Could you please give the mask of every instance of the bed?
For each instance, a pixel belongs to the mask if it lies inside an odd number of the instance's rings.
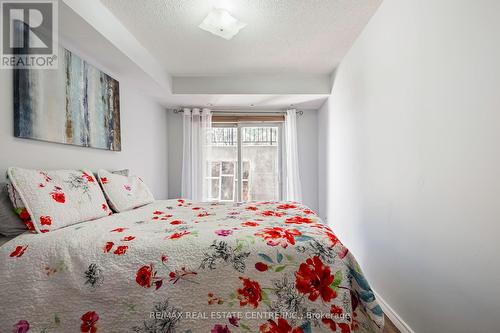
[[[133,210],[39,234],[25,233],[0,246],[0,292],[2,296],[2,313],[0,320],[1,331],[28,332],[201,332],[229,333],[234,332],[379,332],[383,326],[383,313],[369,285],[352,255],[312,210],[298,203],[282,202],[268,202],[237,204],[200,203],[180,199],[155,202]]]

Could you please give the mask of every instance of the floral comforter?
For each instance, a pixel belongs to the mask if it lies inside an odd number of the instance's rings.
[[[234,204],[196,203],[183,200],[159,201],[135,210],[71,226],[45,234],[23,234],[0,247],[0,285],[1,303],[0,327],[2,332],[173,332],[181,333],[202,332],[225,333],[236,332],[291,333],[324,332],[379,332],[383,324],[383,313],[354,258],[333,233],[310,209],[297,203],[277,202]]]

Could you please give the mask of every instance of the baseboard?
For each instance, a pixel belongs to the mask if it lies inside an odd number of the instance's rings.
[[[401,332],[402,333],[415,333],[403,319],[399,316],[379,294],[375,292],[376,299],[381,307],[385,314],[392,322]]]

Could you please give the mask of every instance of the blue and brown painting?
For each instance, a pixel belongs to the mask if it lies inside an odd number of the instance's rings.
[[[59,48],[59,64],[58,69],[15,69],[14,74],[14,128],[16,137],[40,140],[117,151],[121,151],[120,115],[119,82],[64,48]]]

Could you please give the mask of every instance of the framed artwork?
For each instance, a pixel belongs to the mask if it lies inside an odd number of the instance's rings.
[[[18,137],[116,151],[121,151],[120,112],[119,82],[68,50],[59,46],[59,64],[57,69],[14,69],[14,135]]]

